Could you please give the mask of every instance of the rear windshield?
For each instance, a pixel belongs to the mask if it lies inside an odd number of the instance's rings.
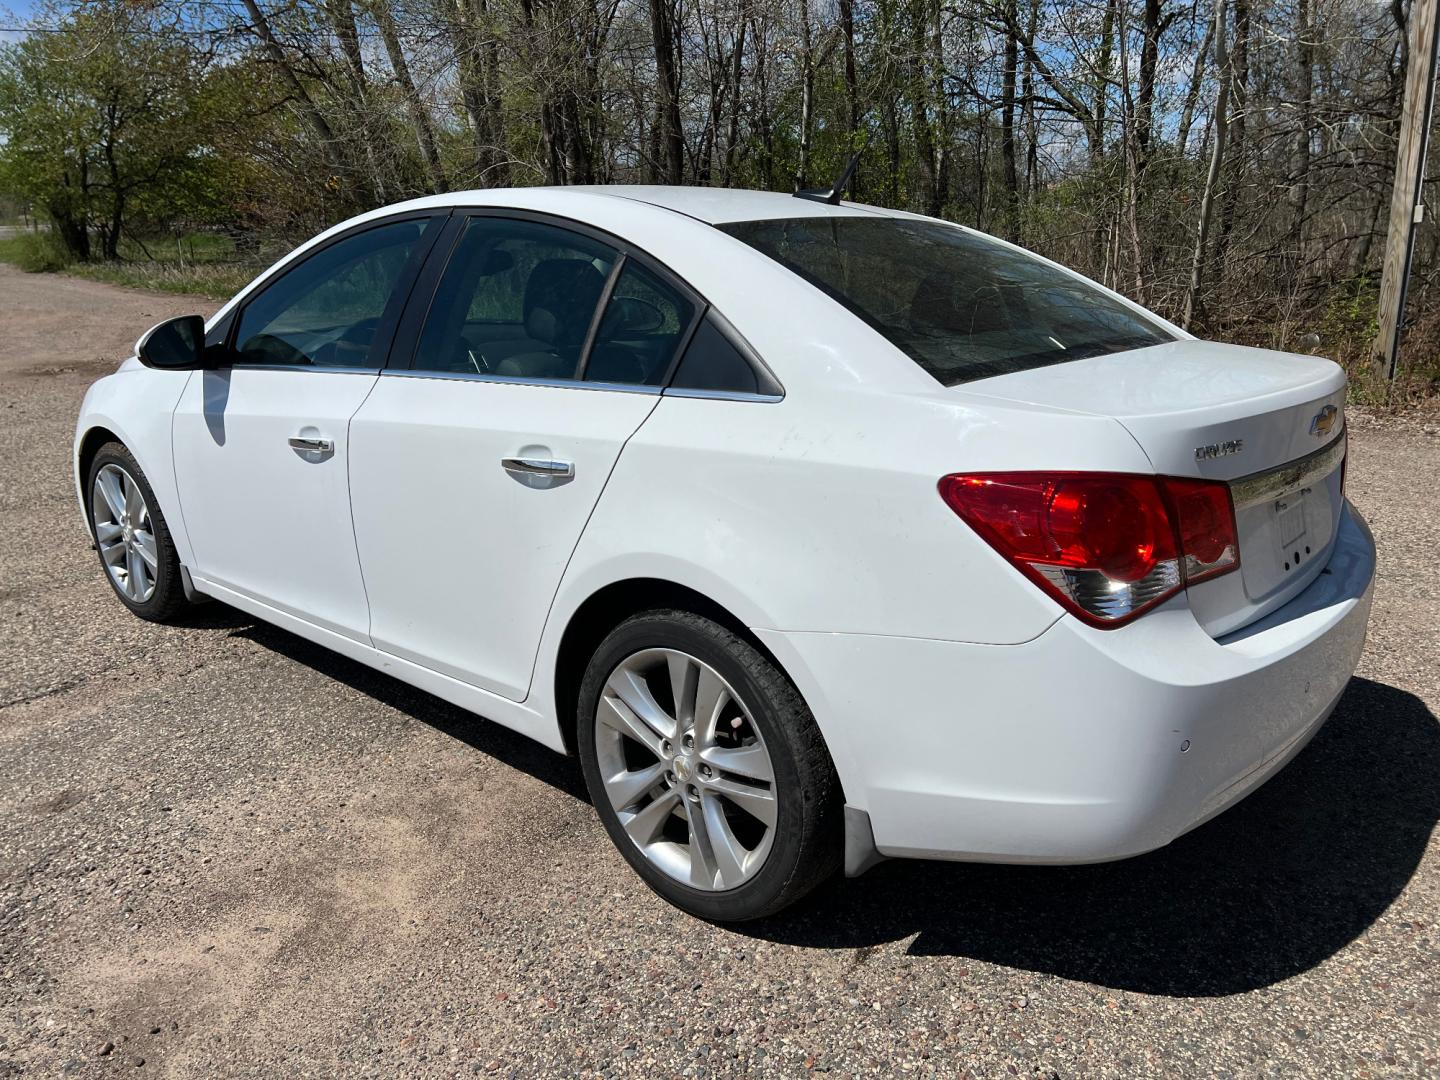
[[[813,217],[729,223],[718,226],[814,284],[886,337],[937,380],[948,385],[1166,342],[1174,337],[1160,326],[1075,276],[983,236],[944,224],[891,218]]]

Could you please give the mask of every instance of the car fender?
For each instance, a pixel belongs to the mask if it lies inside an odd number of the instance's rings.
[[[184,521],[175,475],[172,445],[172,417],[192,372],[123,367],[120,371],[96,381],[86,393],[78,417],[72,451],[72,465],[78,502],[87,535],[91,530],[86,505],[85,480],[80,471],[80,451],[87,435],[98,428],[108,430],[130,451],[144,473],[163,514],[182,565],[194,566],[193,553]]]

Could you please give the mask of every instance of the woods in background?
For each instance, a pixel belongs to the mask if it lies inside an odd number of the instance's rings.
[[[783,189],[828,185],[854,150],[864,149],[851,198],[943,217],[1001,235],[1077,269],[1201,332],[1285,348],[1314,331],[1328,354],[1360,352],[1374,331],[1375,299],[1405,74],[1408,3],[1365,0],[399,0],[225,0],[134,4],[97,0],[40,9],[28,36],[0,52],[0,190],[31,204],[78,257],[116,256],[121,235],[178,226],[298,239],[355,211],[433,191],[521,184],[684,183]],[[1437,265],[1435,232],[1424,228],[1417,243],[1411,312],[1423,312]]]

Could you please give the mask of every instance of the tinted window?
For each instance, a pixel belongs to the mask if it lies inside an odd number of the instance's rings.
[[[871,325],[940,382],[951,384],[1171,341],[1168,331],[1075,276],[974,233],[944,224],[888,218],[819,217],[735,223],[719,226],[808,280]]]
[[[755,370],[747,359],[710,318],[706,318],[698,328],[686,350],[671,386],[677,388],[748,393],[773,392],[768,379],[763,390]]]
[[[392,293],[426,225],[426,220],[409,220],[375,228],[345,238],[304,259],[244,306],[236,336],[237,362],[342,367],[377,367],[380,359],[369,356],[375,335]]]
[[[627,261],[620,273],[600,325],[585,371],[586,380],[632,384],[657,385],[663,381],[676,351],[695,314],[695,306],[679,292],[633,261]]]
[[[573,379],[601,296],[617,256],[612,249],[588,238],[547,224],[487,217],[471,217],[440,280],[412,363],[415,369],[539,379]]]

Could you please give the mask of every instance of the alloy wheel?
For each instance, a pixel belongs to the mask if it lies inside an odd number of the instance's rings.
[[[105,567],[117,589],[134,603],[145,603],[154,594],[159,570],[159,554],[149,509],[139,485],[129,473],[119,465],[111,463],[103,466],[96,474],[91,501],[91,511],[97,543]]]
[[[776,776],[768,749],[748,707],[731,685],[710,664],[673,649],[653,648],[634,653],[618,664],[606,680],[598,704],[594,736],[604,790],[626,834],[650,863],[680,883],[705,891],[728,891],[751,879],[762,867],[773,843],[777,817]]]

